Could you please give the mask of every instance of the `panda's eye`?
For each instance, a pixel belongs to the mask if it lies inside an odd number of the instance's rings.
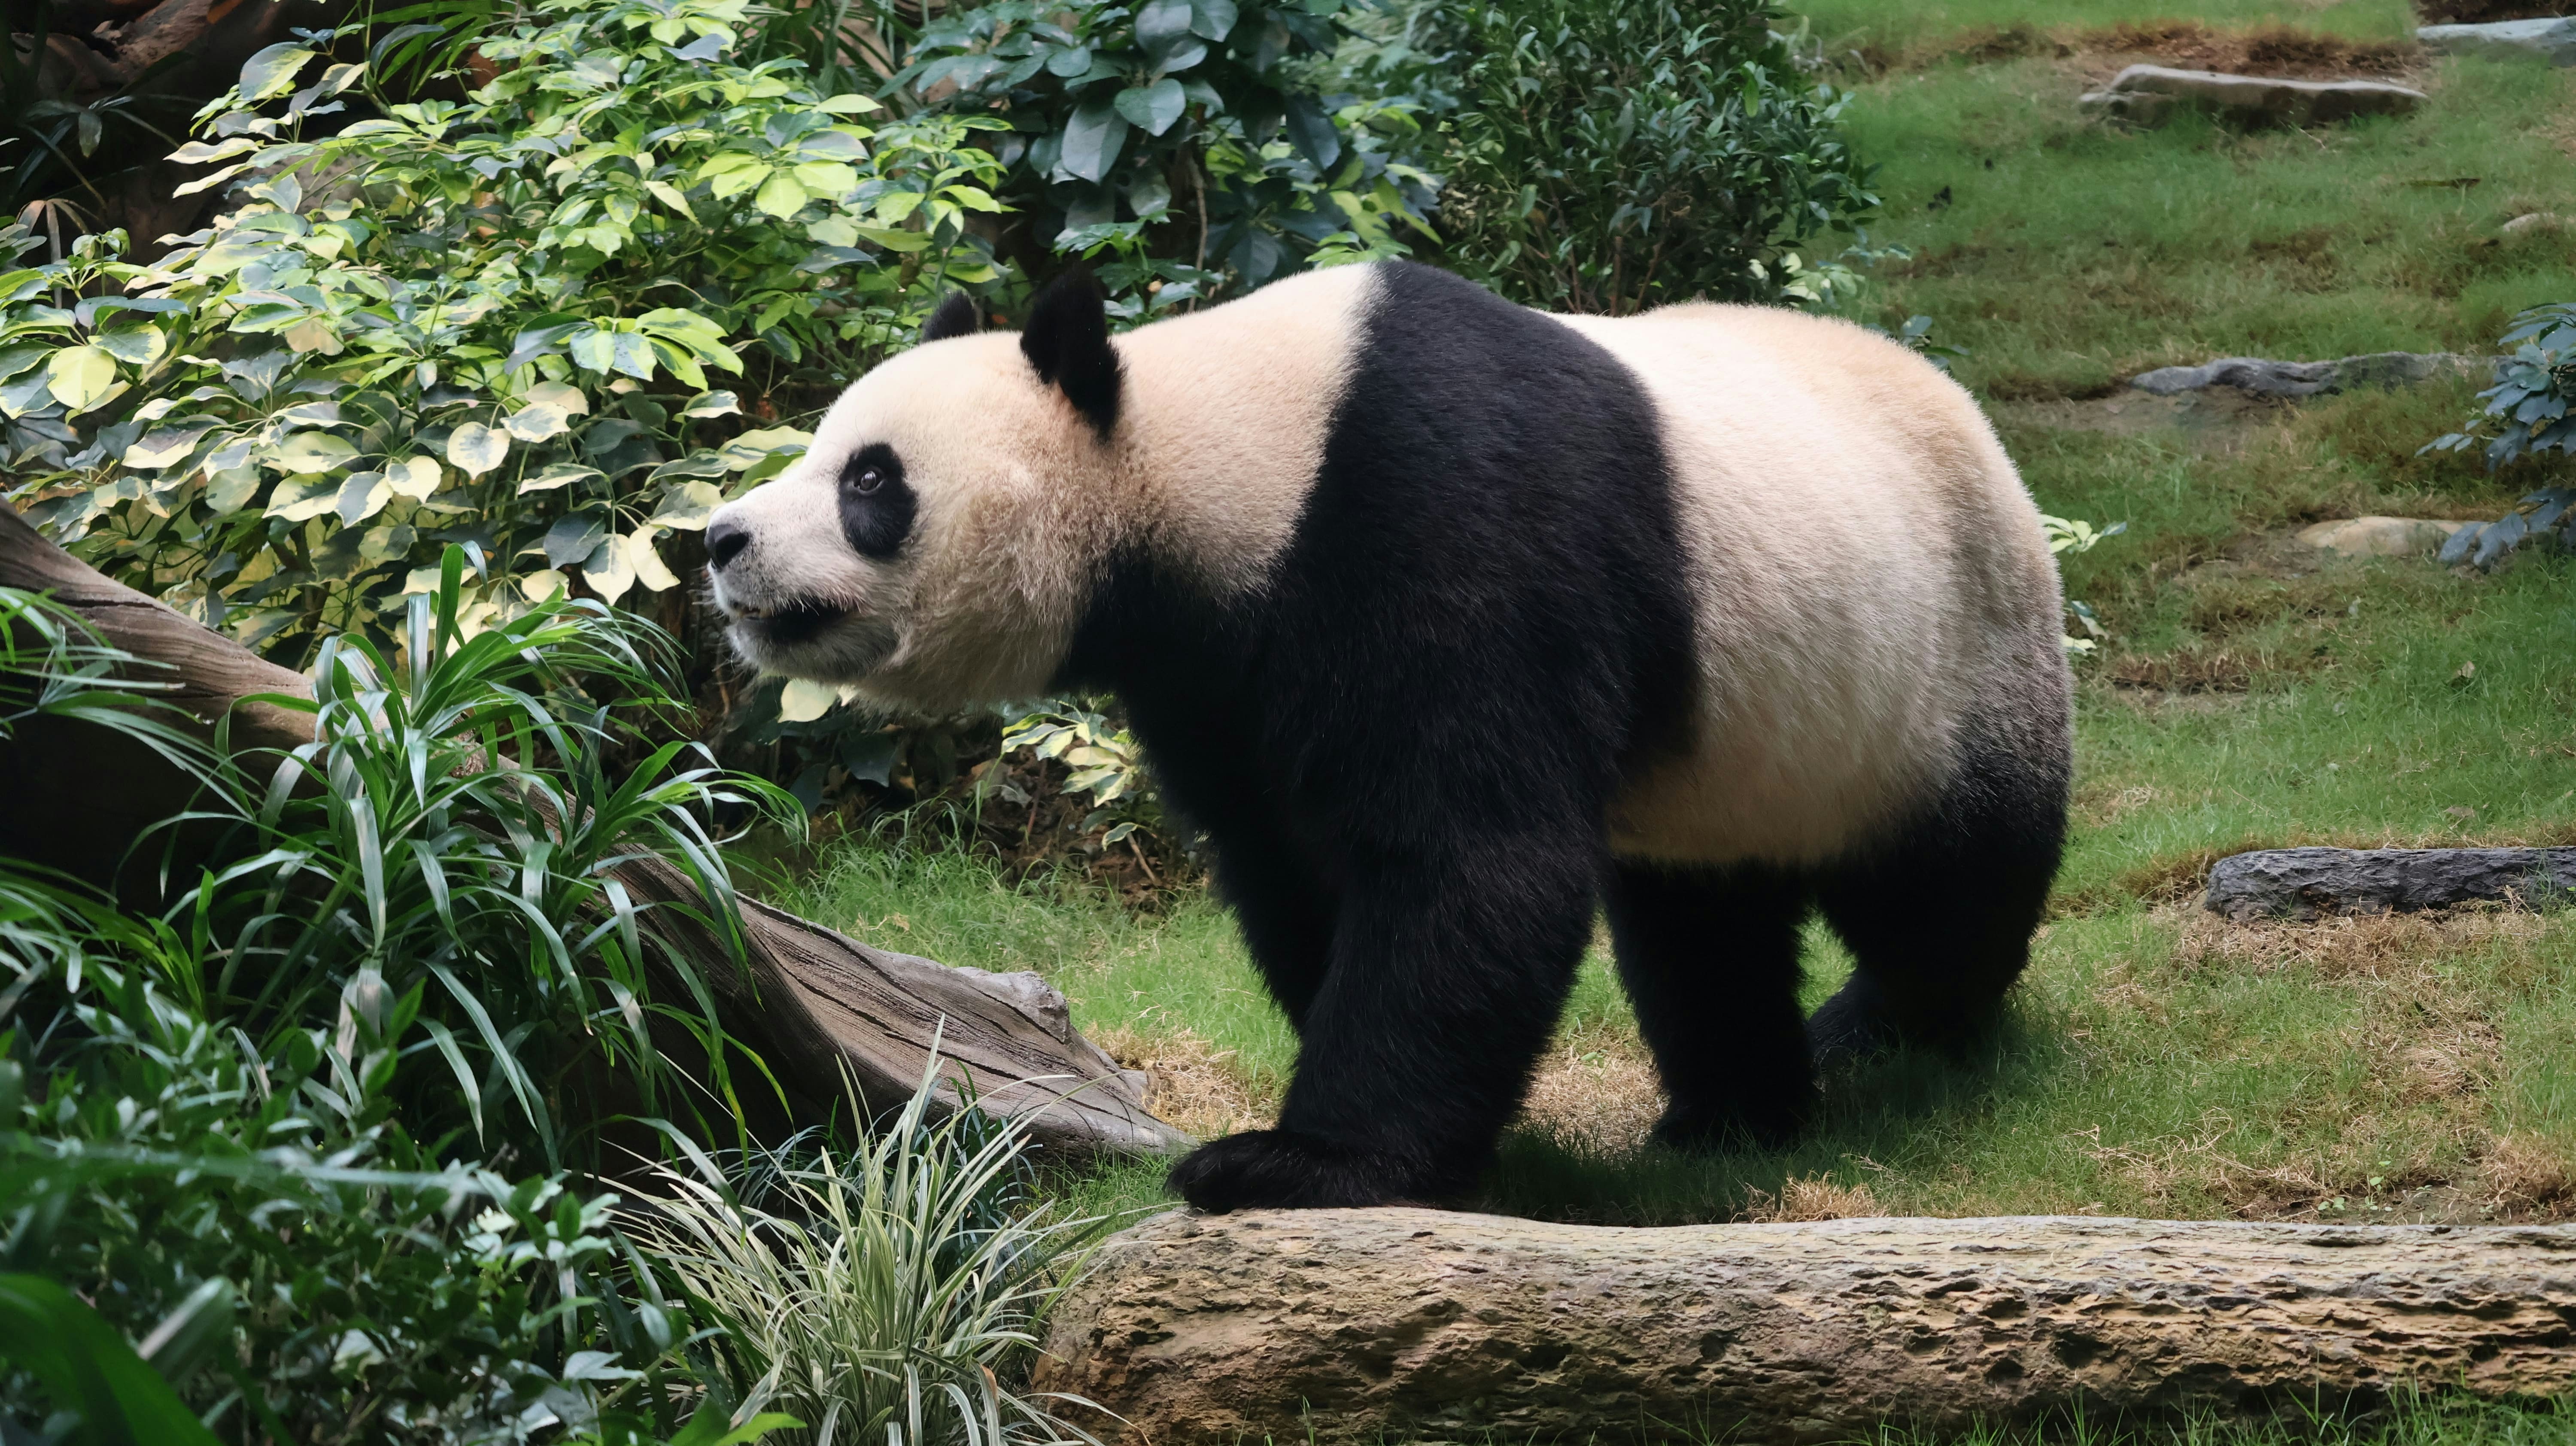
[[[855,490],[861,495],[869,495],[875,493],[883,486],[886,479],[882,469],[872,466],[860,470],[854,481]]]

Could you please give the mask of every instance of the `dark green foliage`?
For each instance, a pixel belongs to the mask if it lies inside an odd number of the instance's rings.
[[[610,1224],[616,1196],[578,1190],[556,1161],[597,1161],[600,1127],[629,1101],[711,1136],[732,1135],[730,1072],[700,963],[663,943],[676,913],[719,942],[739,931],[729,881],[701,817],[723,802],[776,808],[776,793],[729,779],[668,744],[625,770],[608,764],[632,728],[596,699],[661,708],[669,641],[599,603],[555,603],[470,637],[457,618],[464,557],[451,550],[436,592],[414,599],[400,652],[335,638],[317,664],[316,741],[284,757],[246,756],[232,765],[165,739],[207,782],[197,818],[230,830],[229,847],[158,914],[134,914],[32,865],[0,861],[0,1264],[71,1286],[227,1437],[414,1441],[564,1439],[557,1425],[660,1440],[692,1409],[708,1350]],[[103,683],[107,652],[24,595],[0,594],[0,727],[36,708],[62,714]],[[608,871],[637,855],[659,855],[698,886],[686,906],[640,907]],[[716,1062],[681,1071],[660,1050],[675,1037]],[[29,1380],[55,1369],[18,1349],[6,1361]]]
[[[993,149],[1011,169],[1002,194],[1028,218],[1027,246],[1106,256],[1101,277],[1130,317],[1231,289],[1246,290],[1315,262],[1400,251],[1396,232],[1418,224],[1432,197],[1431,181],[1388,149],[1414,131],[1408,106],[1324,97],[1303,62],[1333,50],[1342,0],[1148,0],[1134,7],[1108,0],[1002,0],[947,12],[914,31],[889,6],[880,26],[907,39],[893,88],[949,112],[1000,115],[1014,127]]]
[[[2560,303],[2535,307],[2520,314],[2499,344],[2519,347],[2498,366],[2496,384],[2478,395],[2484,406],[2460,431],[2443,435],[2425,447],[2424,451],[2464,451],[2482,441],[2490,470],[2551,450],[2576,453],[2576,418],[2569,418],[2570,400],[2576,400],[2576,304]],[[2548,538],[2563,546],[2576,541],[2576,489],[2553,486],[2525,496],[2520,507],[2494,522],[2463,527],[2446,541],[2437,560],[2491,567],[2527,540]]]
[[[1517,300],[1553,309],[1617,314],[1690,298],[1770,300],[1791,294],[1813,258],[1788,259],[1828,232],[1848,230],[1877,206],[1870,174],[1840,137],[1841,97],[1807,80],[1769,29],[1771,10],[1759,0],[1684,6],[1673,0],[1442,0],[1428,18],[1453,71],[1456,102],[1436,158],[1446,180],[1439,216],[1448,261]]]

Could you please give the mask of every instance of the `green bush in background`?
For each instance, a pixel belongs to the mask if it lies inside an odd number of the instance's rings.
[[[120,261],[121,237],[89,238],[67,259],[0,277],[0,408],[20,507],[91,564],[293,663],[340,631],[387,641],[444,545],[471,544],[488,566],[468,587],[467,622],[504,618],[569,585],[612,602],[670,591],[696,558],[685,539],[725,496],[785,466],[806,440],[794,427],[743,425],[821,405],[847,379],[901,345],[943,290],[999,277],[966,219],[993,210],[997,162],[968,144],[983,120],[934,114],[872,126],[878,102],[813,90],[794,61],[733,64],[741,0],[554,0],[478,48],[509,67],[460,104],[373,93],[366,64],[331,62],[332,35],[261,53],[180,157],[222,167],[196,185],[234,184],[239,206],[171,255],[144,267]],[[357,99],[380,112],[319,140],[298,138],[307,121]]]
[[[1548,309],[1617,314],[1682,300],[1832,302],[1836,276],[1805,254],[1824,235],[1850,231],[1877,206],[1870,173],[1840,137],[1842,98],[1798,70],[1764,0],[1724,0],[1685,7],[1671,0],[1432,0],[1411,47],[1452,99],[1432,160],[1445,179],[1438,216],[1444,260],[1516,300]]]

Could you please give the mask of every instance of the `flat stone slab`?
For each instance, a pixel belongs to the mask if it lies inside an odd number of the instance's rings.
[[[2198,107],[2235,120],[2268,125],[2299,125],[2329,123],[2365,116],[2408,115],[2427,99],[2423,92],[2388,82],[2364,80],[2316,81],[2245,75],[2135,64],[2120,72],[2104,90],[2080,96],[2079,107],[2089,112],[2143,125],[2159,124],[2182,109]]]
[[[2392,389],[2446,375],[2475,376],[2492,373],[2493,359],[2459,354],[2388,352],[2306,362],[2240,357],[2221,358],[2201,365],[2160,368],[2132,377],[2130,385],[2153,394],[2169,396],[2221,385],[2259,395],[2295,399],[2373,386]]]
[[[2368,516],[2317,523],[2296,533],[2298,541],[2312,547],[2350,557],[2407,556],[2432,552],[2467,523],[2457,521]]]
[[[2211,870],[2205,907],[2237,922],[2283,917],[2310,920],[2322,913],[2378,913],[2435,909],[2466,903],[2576,893],[2576,847],[2354,850],[2321,846],[2242,853],[2219,861]]]
[[[2538,54],[2561,66],[2576,64],[2576,17],[2526,19],[2478,24],[2450,24],[2419,27],[2417,39],[2430,48],[2442,54],[2505,57]]]

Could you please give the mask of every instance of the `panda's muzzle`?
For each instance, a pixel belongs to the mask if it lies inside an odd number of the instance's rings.
[[[736,625],[755,631],[764,642],[790,646],[810,641],[848,615],[848,609],[810,600],[805,600],[769,608],[736,607],[729,611]]]

